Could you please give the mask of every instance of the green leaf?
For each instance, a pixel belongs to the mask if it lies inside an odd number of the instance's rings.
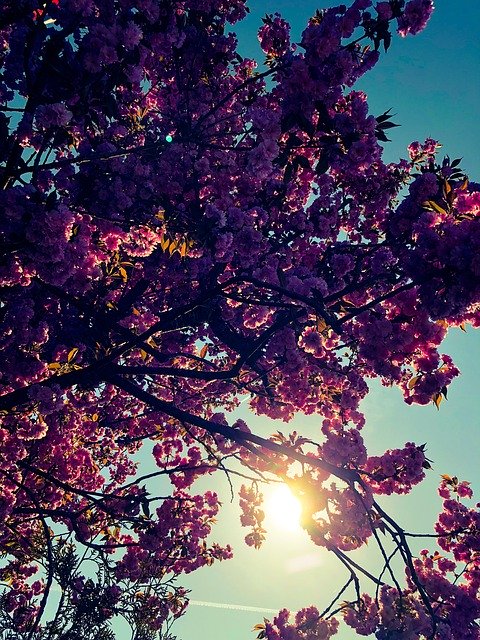
[[[299,166],[306,170],[310,169],[310,164],[308,160],[305,156],[299,155],[293,160],[293,164],[297,167]]]
[[[379,129],[384,130],[398,127],[401,125],[391,122],[384,122],[379,125]]]
[[[293,173],[293,167],[292,163],[288,163],[286,166],[284,173],[284,183],[285,183],[289,182],[292,177]]]
[[[380,123],[385,122],[391,118],[394,114],[391,114],[391,108],[389,109],[379,116],[376,117],[377,122]]]
[[[327,172],[329,168],[329,163],[328,158],[326,154],[322,153],[321,157],[320,158],[316,164],[315,169],[316,174],[319,175],[323,174]]]

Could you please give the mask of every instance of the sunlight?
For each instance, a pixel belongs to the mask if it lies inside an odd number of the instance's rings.
[[[275,487],[265,501],[265,512],[267,520],[267,528],[275,528],[290,532],[297,532],[301,531],[300,523],[301,507],[299,500],[295,497],[287,486],[283,484]]]

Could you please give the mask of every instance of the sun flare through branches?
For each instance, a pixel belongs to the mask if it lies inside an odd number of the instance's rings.
[[[284,483],[275,487],[270,495],[266,498],[265,507],[265,511],[267,528],[271,530],[282,531],[294,533],[299,533],[302,529],[300,524],[301,510],[302,510],[300,502],[292,493],[290,489]]]

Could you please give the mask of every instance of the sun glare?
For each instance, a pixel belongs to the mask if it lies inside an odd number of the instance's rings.
[[[300,524],[301,506],[299,501],[292,493],[286,485],[279,485],[273,489],[270,495],[266,498],[265,507],[266,518],[267,520],[266,524],[281,530],[291,532],[297,532],[301,530]]]

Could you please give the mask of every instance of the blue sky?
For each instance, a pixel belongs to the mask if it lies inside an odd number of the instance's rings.
[[[463,157],[462,166],[474,180],[480,181],[478,108],[480,96],[480,41],[477,34],[480,21],[480,3],[476,0],[457,1],[437,0],[435,13],[427,29],[417,37],[395,38],[390,50],[358,86],[368,94],[371,112],[377,115],[391,108],[400,127],[389,132],[393,142],[386,145],[385,156],[389,161],[405,155],[408,142],[432,137],[442,141],[444,152],[452,157]],[[230,505],[227,481],[217,480],[225,505],[212,539],[234,545],[235,559],[196,572],[179,582],[192,589],[191,599],[204,604],[192,604],[184,618],[177,623],[176,633],[183,640],[253,640],[257,635],[251,631],[253,625],[283,606],[295,609],[312,604],[322,608],[331,600],[342,578],[340,566],[325,552],[315,547],[304,533],[272,530],[266,543],[259,552],[243,545],[244,530],[239,527],[237,499]],[[410,530],[429,532],[441,505],[436,490],[440,473],[448,473],[471,481],[479,500],[480,484],[478,458],[480,435],[478,410],[480,369],[480,334],[468,327],[466,334],[455,328],[448,336],[444,351],[451,354],[462,371],[462,377],[452,384],[448,399],[438,411],[433,407],[409,407],[403,404],[399,391],[374,385],[363,406],[368,421],[364,433],[370,453],[380,453],[387,448],[401,446],[407,441],[426,442],[434,467],[425,482],[406,498],[384,500],[382,504]],[[247,20],[236,26],[242,55],[261,56],[255,35],[263,14],[278,11],[291,22],[293,39],[297,41],[308,18],[316,9],[338,3],[317,3],[305,0],[293,3],[286,0],[262,1],[249,2],[252,11]],[[314,434],[318,431],[320,419],[299,417],[291,427]],[[247,418],[264,436],[283,426],[264,419],[254,418]],[[373,549],[366,549],[357,555],[374,565]],[[344,627],[336,637],[346,640],[356,637]]]

